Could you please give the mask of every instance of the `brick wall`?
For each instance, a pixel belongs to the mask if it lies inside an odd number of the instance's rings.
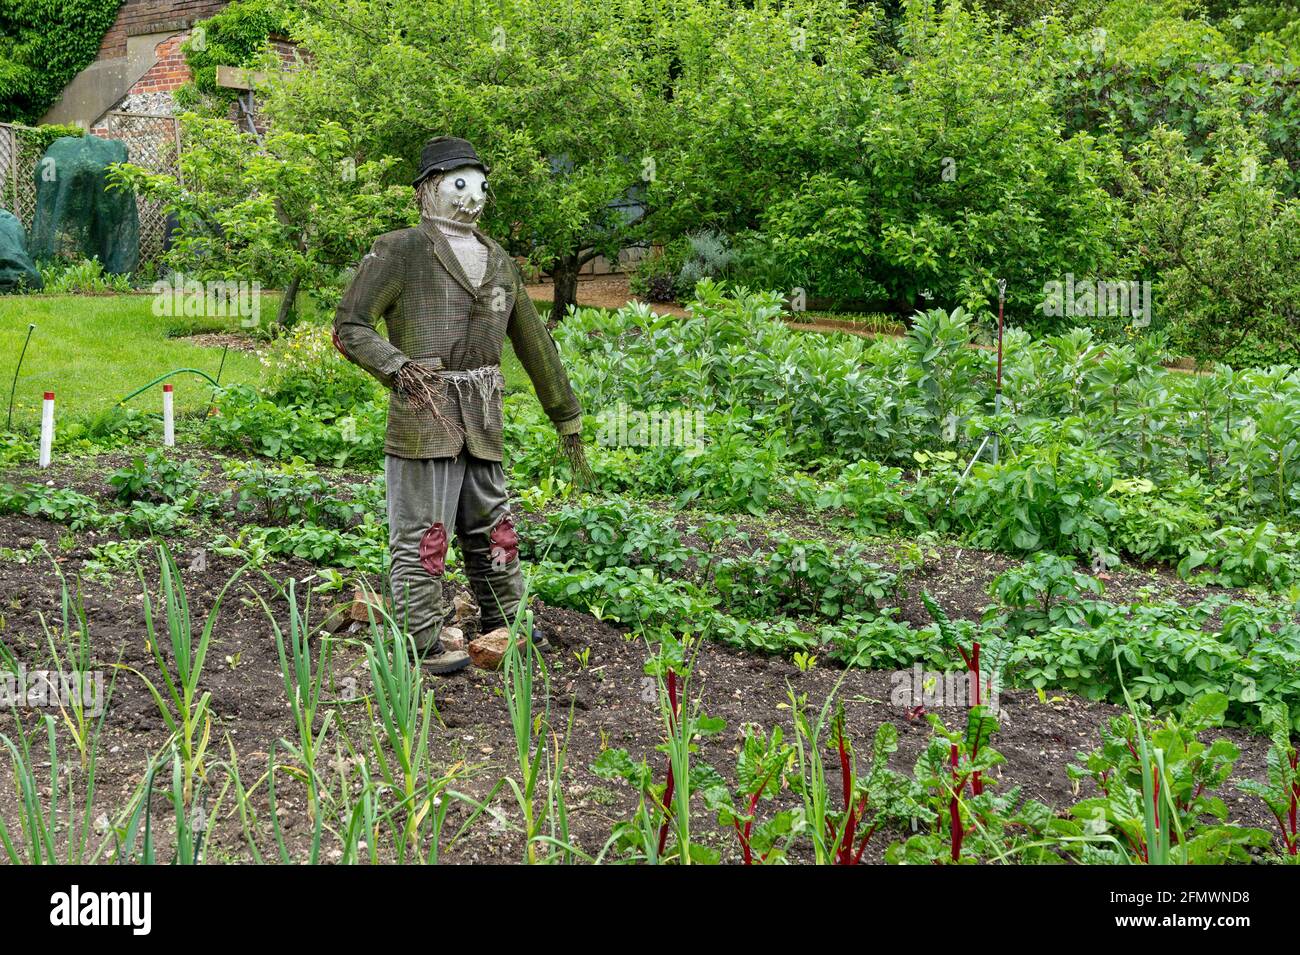
[[[130,87],[127,93],[112,109],[119,111],[155,115],[171,115],[175,112],[171,93],[190,79],[190,73],[180,46],[188,35],[188,31],[173,36],[159,43],[155,48],[157,59],[155,65]],[[91,131],[96,135],[111,135],[106,127],[98,126]]]
[[[185,29],[198,20],[210,17],[228,4],[229,0],[125,0],[118,12],[115,22],[106,33],[101,43],[100,58],[110,58],[125,56],[128,36]]]
[[[155,49],[159,61],[131,87],[130,94],[145,94],[163,92],[170,92],[181,86],[190,79],[190,72],[186,64],[181,45],[187,34],[178,34],[160,43]]]

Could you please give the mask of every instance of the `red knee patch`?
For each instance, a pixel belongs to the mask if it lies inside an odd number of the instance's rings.
[[[502,566],[516,560],[518,556],[518,536],[510,516],[505,514],[498,522],[493,529],[490,536],[490,558],[494,566]]]
[[[332,341],[334,346],[345,359],[351,360],[342,344],[336,328],[332,332]]]
[[[447,532],[443,523],[439,522],[434,524],[422,535],[418,550],[419,558],[422,565],[431,576],[440,576],[444,574],[448,544]]]

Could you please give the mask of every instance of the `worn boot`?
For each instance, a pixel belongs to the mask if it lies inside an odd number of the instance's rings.
[[[555,644],[548,640],[543,630],[534,624],[531,635],[531,641],[534,647],[540,651],[548,652],[554,648]]]
[[[436,675],[445,675],[457,672],[469,665],[470,658],[463,645],[464,641],[463,636],[454,628],[429,628],[414,635],[416,649],[422,665],[427,671]],[[459,636],[461,645],[457,646],[454,639]],[[443,636],[449,638],[444,642]]]
[[[470,655],[464,649],[456,650],[444,648],[440,640],[426,653],[422,657],[421,662],[423,667],[429,672],[436,675],[447,675],[458,672],[466,668],[470,662]]]

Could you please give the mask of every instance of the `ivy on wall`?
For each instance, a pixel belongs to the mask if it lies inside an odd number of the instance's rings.
[[[0,121],[33,124],[54,104],[66,85],[96,58],[102,38],[114,20],[123,0],[5,0],[0,5]]]
[[[197,106],[202,99],[214,100],[223,109],[236,95],[235,91],[219,87],[216,82],[216,70],[218,66],[256,67],[266,51],[270,35],[289,35],[292,25],[292,14],[285,0],[236,0],[217,14],[198,23],[183,47],[193,81],[176,92],[177,104],[189,108]]]

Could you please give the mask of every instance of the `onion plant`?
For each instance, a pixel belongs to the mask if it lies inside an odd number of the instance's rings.
[[[300,763],[308,795],[308,817],[312,822],[318,818],[321,797],[317,758],[333,718],[333,710],[326,710],[317,730],[317,716],[321,709],[323,678],[329,670],[332,648],[329,633],[321,633],[317,659],[313,661],[309,623],[311,607],[310,592],[300,608],[296,593],[296,580],[290,579],[285,595],[289,608],[287,650],[285,634],[264,600],[262,604],[271,623],[285,692],[293,715],[297,736],[297,744],[285,743],[287,749]]]
[[[801,827],[811,842],[816,864],[853,864],[860,860],[866,844],[878,825],[863,826],[863,817],[868,807],[870,794],[864,784],[858,780],[853,755],[844,733],[843,712],[838,700],[840,688],[864,651],[860,651],[847,665],[814,717],[810,717],[807,698],[787,686],[793,725],[793,768],[789,776],[791,788],[802,798]],[[875,743],[873,766],[868,778],[894,781],[898,778],[885,767],[888,753],[896,749],[896,731],[891,738],[883,725]],[[839,764],[841,776],[839,791],[841,806],[837,809],[822,750],[827,745],[834,753]]]
[[[204,759],[211,732],[210,692],[200,691],[199,686],[212,634],[225,595],[248,566],[241,567],[229,578],[217,596],[195,644],[192,620],[183,582],[173,557],[165,545],[159,545],[157,551],[160,569],[160,586],[167,640],[171,653],[171,663],[164,656],[152,601],[142,568],[137,571],[143,591],[143,604],[147,641],[161,675],[166,697],[146,675],[130,667],[125,667],[142,679],[154,700],[164,722],[175,739],[184,774],[184,793],[187,804],[192,795],[195,777],[205,774]]]
[[[511,791],[522,818],[526,861],[531,864],[541,861],[571,861],[574,852],[569,839],[567,805],[563,793],[562,778],[567,757],[569,733],[572,727],[572,712],[563,738],[553,729],[549,672],[545,662],[530,638],[520,638],[519,634],[532,634],[533,614],[527,609],[528,597],[526,592],[509,627],[510,636],[502,662],[503,696],[512,728],[517,775],[504,776],[503,783]],[[539,845],[556,850],[559,858],[539,856]],[[536,681],[539,673],[541,678],[540,691]],[[533,713],[538,703],[541,712]]]
[[[229,754],[227,772],[234,789],[235,811],[239,814],[242,830],[254,862],[264,864],[267,860],[258,845],[255,831],[259,825],[256,812],[251,803],[251,791],[245,787],[239,772],[237,755],[231,742],[227,739]],[[267,772],[252,786],[255,791],[264,780],[267,786],[268,811],[277,857],[273,861],[287,865],[295,862],[285,841],[279,813],[275,780],[277,767],[276,756],[276,744],[272,743]],[[314,865],[319,861],[324,822],[324,815],[318,812],[315,816],[307,862]]]
[[[372,693],[365,704],[371,720],[373,749],[383,780],[398,791],[404,817],[402,837],[397,846],[398,861],[405,861],[407,850],[418,850],[419,827],[433,807],[433,798],[419,782],[428,769],[428,746],[431,723],[435,711],[433,691],[424,687],[424,674],[412,639],[402,626],[375,601],[367,600],[370,635],[365,651],[372,684]]]
[[[59,698],[60,712],[80,755],[81,770],[87,770],[88,746],[96,722],[95,717],[102,714],[105,704],[104,699],[86,698],[92,687],[89,630],[79,587],[73,592],[57,563],[51,561],[60,585],[60,625],[56,634],[42,612],[39,617],[50,652],[54,671],[58,673],[62,686],[70,691]]]

